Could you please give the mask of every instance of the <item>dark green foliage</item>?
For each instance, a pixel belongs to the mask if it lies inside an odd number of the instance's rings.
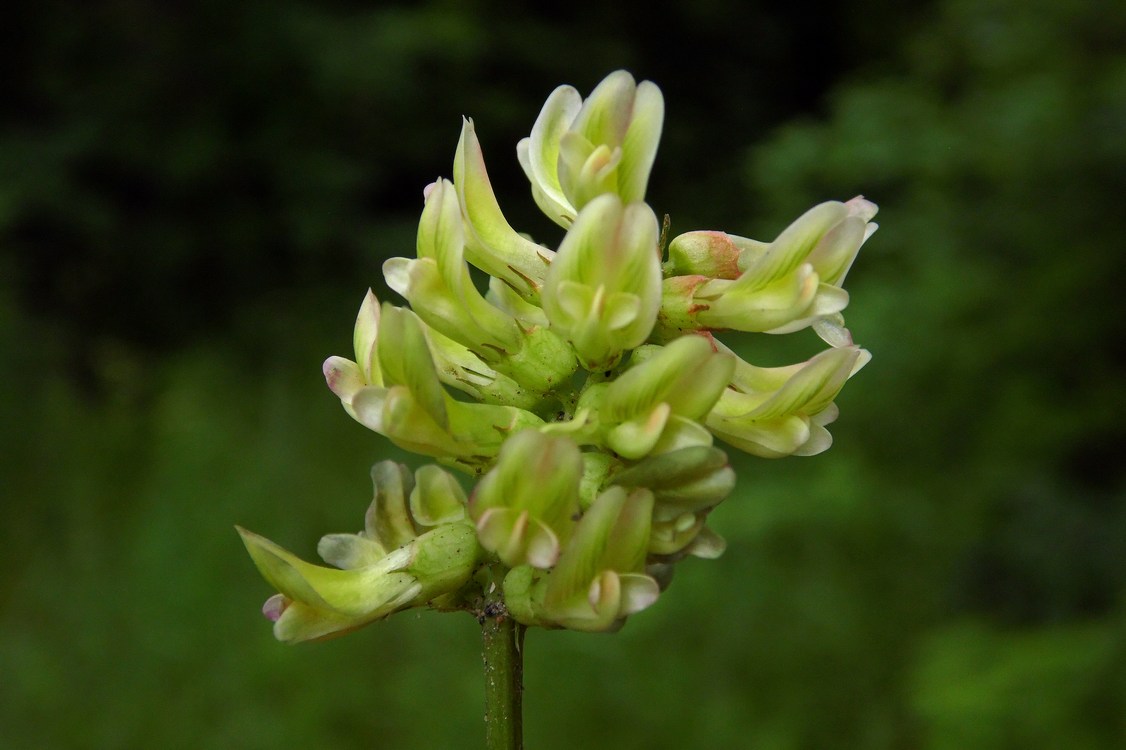
[[[555,84],[589,87],[620,65],[663,86],[669,108],[651,193],[653,207],[685,206],[672,231],[709,227],[768,238],[815,201],[863,193],[881,205],[880,228],[849,277],[849,327],[876,358],[843,392],[835,447],[819,458],[739,462],[739,489],[713,519],[730,544],[719,562],[683,566],[668,595],[615,636],[535,632],[527,640],[526,734],[529,747],[980,748],[1116,748],[1126,733],[1126,491],[1122,466],[1126,298],[1119,288],[1126,217],[1126,12],[1111,3],[950,0],[893,15],[865,0],[819,12],[801,5],[755,10],[717,2],[654,5],[655,33],[641,34],[632,15],[610,4],[568,6],[560,19],[511,13],[503,3],[430,3],[419,6],[287,2],[38,4],[6,12],[1,90],[10,111],[0,130],[0,504],[0,737],[13,748],[283,747],[474,747],[483,732],[478,624],[461,615],[405,614],[335,642],[283,648],[255,610],[267,594],[231,526],[247,523],[308,558],[320,533],[353,530],[368,501],[368,465],[396,451],[347,418],[321,381],[320,360],[348,352],[353,314],[386,256],[411,253],[423,185],[449,170],[462,114],[475,116],[501,202],[515,225],[554,238],[535,210],[512,149]],[[744,355],[771,365],[783,356],[769,337],[746,337]],[[448,714],[418,716],[439,692]]]

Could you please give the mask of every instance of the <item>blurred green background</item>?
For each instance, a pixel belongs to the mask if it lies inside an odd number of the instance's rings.
[[[513,152],[553,86],[569,82],[584,92],[619,66],[660,84],[667,100],[665,135],[648,196],[657,211],[671,213],[674,232],[707,227],[768,239],[814,202],[863,194],[880,204],[880,228],[850,274],[849,327],[876,358],[843,392],[834,448],[819,458],[739,461],[739,490],[711,518],[730,546],[721,560],[683,563],[669,593],[615,636],[533,631],[527,640],[526,742],[533,748],[1118,748],[1126,737],[1126,392],[1126,297],[1121,290],[1126,213],[1126,4],[1072,0],[932,0],[903,7],[866,0],[836,3],[653,2],[642,15],[608,3],[575,2],[536,16],[490,0],[402,5],[288,0],[62,3],[12,3],[0,18],[1,91],[6,113],[0,132],[0,734],[5,748],[462,748],[482,743],[479,629],[470,616],[409,612],[340,640],[291,648],[275,643],[257,608],[269,592],[231,527],[242,523],[310,557],[321,533],[357,529],[370,496],[368,465],[397,452],[345,416],[319,373],[324,356],[349,353],[355,309],[387,256],[410,254],[424,185],[450,170],[462,114],[474,116],[501,202],[514,225],[552,243],[558,235],[536,211]],[[746,337],[743,352],[759,364],[782,364],[777,339]]]

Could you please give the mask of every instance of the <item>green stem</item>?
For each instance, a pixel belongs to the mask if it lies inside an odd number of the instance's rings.
[[[522,699],[523,645],[525,628],[508,615],[503,603],[489,601],[479,617],[482,627],[485,691],[486,747],[490,750],[522,750]]]

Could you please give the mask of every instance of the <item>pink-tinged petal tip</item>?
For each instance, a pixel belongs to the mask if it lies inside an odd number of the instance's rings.
[[[263,615],[272,622],[277,622],[289,604],[289,600],[283,595],[279,593],[274,595],[267,599],[262,608]]]

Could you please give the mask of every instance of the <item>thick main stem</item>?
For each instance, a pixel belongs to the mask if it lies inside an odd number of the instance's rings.
[[[525,628],[510,617],[501,602],[489,602],[480,616],[482,628],[485,692],[486,747],[490,750],[522,750],[522,698],[523,644]]]

